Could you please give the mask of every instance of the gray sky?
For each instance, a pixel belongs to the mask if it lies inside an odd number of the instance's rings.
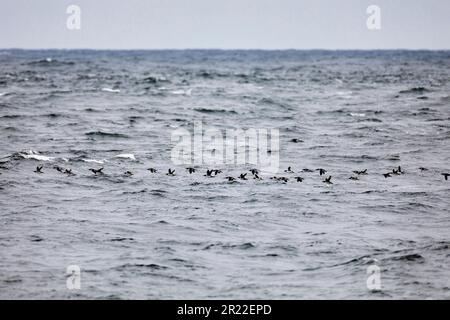
[[[0,0],[0,48],[81,48],[114,49],[208,48],[312,49],[384,49],[395,48],[418,49],[450,49],[450,0],[232,0],[21,0]],[[78,5],[81,9],[81,30],[68,30],[66,26],[66,7],[72,4]],[[373,4],[381,7],[381,30],[368,30],[366,8]]]

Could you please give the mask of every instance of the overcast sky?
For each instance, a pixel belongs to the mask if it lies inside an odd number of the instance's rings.
[[[209,48],[313,49],[384,49],[395,48],[418,49],[450,49],[450,0],[240,0],[13,0],[0,0],[0,48],[81,48],[114,49]],[[69,30],[66,26],[67,15],[66,10],[71,3],[81,7],[81,30]],[[366,10],[369,5],[378,5],[381,10],[381,30],[369,30],[366,25],[367,16]]]

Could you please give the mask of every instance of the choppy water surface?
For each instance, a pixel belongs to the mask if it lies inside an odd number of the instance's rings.
[[[440,173],[450,172],[450,52],[349,52],[167,51],[145,52],[45,51],[0,51],[0,298],[209,298],[450,298],[450,184]],[[280,175],[292,178],[287,184],[268,179],[226,182],[225,175],[237,175],[250,167],[217,166],[224,171],[215,178],[204,177],[206,166],[191,175],[170,163],[171,134],[178,126],[190,130],[195,120],[222,130],[237,128],[276,128],[280,130]],[[374,264],[381,268],[382,292],[371,292],[366,288],[367,267]],[[81,266],[81,291],[71,291],[66,288],[66,266],[73,264]],[[304,168],[325,168],[335,184],[324,184],[318,172],[284,173],[288,165],[297,172]],[[405,173],[386,178],[381,175],[400,165]],[[368,171],[357,181],[348,180],[354,169]],[[73,177],[52,169],[56,165],[73,170]],[[94,175],[88,169],[104,166],[105,175]],[[165,176],[168,167],[176,168],[176,177]],[[300,184],[291,177],[300,175],[306,179]],[[42,163],[44,174],[32,172]],[[159,170],[155,175],[146,170],[151,166]],[[122,173],[128,169],[135,174],[129,178]]]

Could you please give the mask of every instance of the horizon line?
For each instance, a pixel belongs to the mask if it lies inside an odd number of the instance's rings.
[[[193,47],[191,48],[80,48],[58,48],[58,47],[42,48],[9,47],[7,48],[0,48],[1,51],[11,51],[15,50],[30,51],[48,51],[52,50],[59,51],[68,51],[72,50],[87,51],[450,51],[450,48],[432,48],[434,49],[426,48],[333,48],[262,48],[198,48]]]

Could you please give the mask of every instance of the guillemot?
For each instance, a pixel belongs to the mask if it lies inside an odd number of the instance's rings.
[[[248,174],[246,173],[241,173],[239,177],[241,180],[247,180],[246,175]]]
[[[445,180],[448,180],[448,178],[450,175],[450,173],[442,173],[443,177],[444,175]]]
[[[259,174],[254,174],[253,177],[255,180],[262,180],[262,178],[257,175]]]
[[[155,173],[158,171],[156,169],[152,168],[148,168],[147,170],[151,172],[149,173]]]
[[[64,172],[64,168],[61,167],[57,165],[56,164],[53,168],[55,169],[59,172],[63,173]]]
[[[331,181],[332,176],[328,176],[330,177],[324,179],[323,181],[324,183],[333,184]]]
[[[33,172],[38,173],[44,173],[42,172],[43,166],[44,165],[39,165],[41,166],[37,166],[35,171]]]
[[[190,174],[195,173],[196,169],[195,171],[195,168],[189,167],[190,168],[186,168],[186,169],[189,173]]]
[[[169,172],[165,174],[169,176],[174,176],[175,174],[175,169],[171,170],[169,167],[168,171]]]
[[[96,175],[99,174],[103,174],[102,170],[105,168],[101,167],[100,169],[92,169],[94,168],[88,169]]]
[[[319,168],[315,170],[318,171],[319,171],[320,176],[324,175],[327,171],[325,169]]]
[[[210,177],[214,177],[212,176],[213,170],[211,170],[207,169],[206,174],[203,176]]]
[[[285,169],[284,172],[289,173],[293,173],[292,169],[291,171],[291,166],[289,166],[286,171]]]

